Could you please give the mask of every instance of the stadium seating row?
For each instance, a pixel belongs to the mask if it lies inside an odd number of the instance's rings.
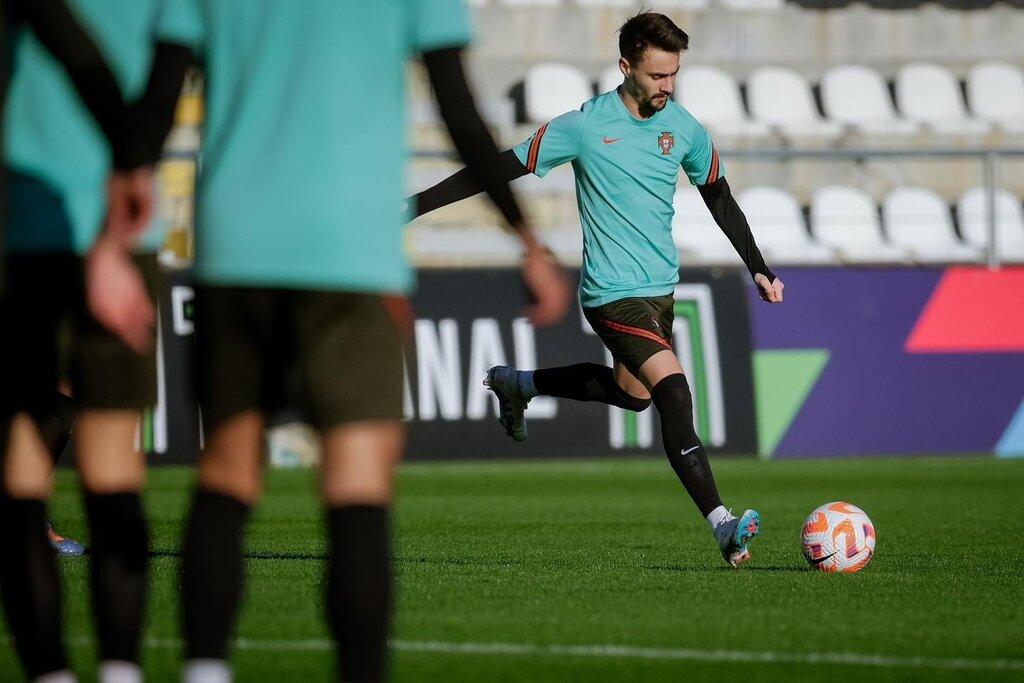
[[[674,97],[719,137],[762,138],[776,132],[798,143],[813,139],[835,141],[849,129],[873,137],[912,136],[923,131],[950,136],[980,136],[996,130],[1009,135],[1024,135],[1024,72],[1010,63],[989,61],[971,67],[963,88],[952,72],[939,64],[912,62],[898,69],[892,89],[881,74],[868,67],[856,65],[837,66],[824,72],[817,95],[809,82],[796,70],[771,66],[756,68],[749,75],[744,88],[727,72],[712,66],[687,66],[680,69]],[[522,84],[521,114],[527,123],[540,123],[575,108],[595,94],[594,85],[578,67],[549,61],[530,67]],[[616,88],[623,78],[616,65],[604,70],[597,83],[597,93]]]
[[[774,187],[753,187],[738,193],[737,200],[747,216],[756,239],[769,263],[818,264],[841,262],[877,264],[978,262],[984,260],[988,243],[987,196],[984,187],[973,188],[962,194],[954,209],[959,235],[954,225],[954,214],[944,200],[933,191],[919,187],[901,187],[890,192],[883,200],[881,210],[866,192],[852,187],[834,185],[820,188],[813,196],[807,215],[788,191]],[[676,192],[673,236],[681,252],[708,262],[734,262],[735,251],[713,220],[697,190],[687,187]],[[996,242],[1001,261],[1024,263],[1024,210],[1019,199],[1005,191],[996,191]]]

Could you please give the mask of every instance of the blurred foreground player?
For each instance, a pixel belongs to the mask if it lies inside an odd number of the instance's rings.
[[[406,295],[414,283],[403,249],[406,61],[421,52],[447,126],[474,175],[517,230],[525,247],[523,276],[537,300],[531,316],[538,325],[562,318],[570,299],[563,273],[533,238],[496,166],[497,152],[473,104],[461,65],[460,48],[469,40],[466,10],[460,0],[381,0],[374,2],[243,0],[193,0],[194,21],[181,27],[182,40],[191,39],[204,64],[208,82],[203,164],[198,182],[196,228],[196,316],[197,382],[206,439],[184,545],[183,576],[186,681],[229,681],[228,648],[242,593],[244,531],[251,510],[263,492],[262,435],[267,413],[276,407],[283,368],[299,367],[304,408],[323,440],[322,491],[328,538],[325,612],[337,644],[338,678],[347,681],[385,680],[392,590],[389,521],[394,472],[403,452],[401,342],[384,295]]]

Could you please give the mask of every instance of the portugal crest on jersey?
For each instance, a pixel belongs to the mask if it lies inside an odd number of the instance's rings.
[[[670,132],[661,132],[660,136],[658,139],[658,143],[663,155],[669,155],[674,144],[674,135]]]

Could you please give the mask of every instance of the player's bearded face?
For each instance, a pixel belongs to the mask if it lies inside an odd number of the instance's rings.
[[[666,106],[674,90],[675,77],[679,69],[680,54],[649,47],[644,53],[642,57],[636,65],[628,65],[626,76],[626,85],[630,94],[638,103],[641,111],[649,115],[661,110]]]

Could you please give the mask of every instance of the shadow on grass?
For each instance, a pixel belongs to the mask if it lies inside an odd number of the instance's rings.
[[[724,566],[693,566],[687,567],[676,565],[655,565],[646,567],[647,570],[668,572],[691,573],[752,572],[797,573],[802,573],[810,571],[808,567],[803,567],[794,565],[782,566],[767,566],[745,565],[737,569]]]
[[[325,561],[329,558],[326,554],[316,553],[282,552],[251,551],[244,553],[244,559],[267,560],[308,561]],[[149,552],[149,557],[153,558],[158,557],[166,558],[181,557],[182,553],[180,549],[154,549]]]

